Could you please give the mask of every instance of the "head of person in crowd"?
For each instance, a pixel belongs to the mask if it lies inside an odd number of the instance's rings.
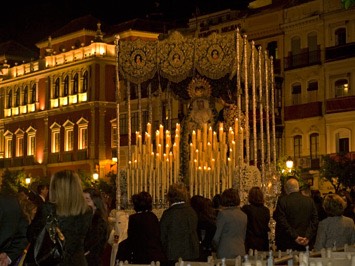
[[[260,187],[254,186],[249,191],[248,196],[248,200],[250,204],[254,205],[259,206],[264,204],[264,196],[262,191]]]
[[[167,195],[167,199],[170,205],[175,203],[184,202],[188,202],[189,199],[188,196],[186,185],[182,183],[176,183],[171,185],[170,184],[169,189]]]
[[[144,191],[140,192],[140,193],[132,195],[132,201],[134,208],[135,211],[138,212],[142,212],[151,211],[152,209],[152,197],[148,192]]]
[[[103,198],[100,192],[95,188],[90,188],[85,188],[83,192],[84,193],[84,197],[88,205],[92,208],[94,213],[96,212],[98,214],[104,218],[104,220],[107,220],[108,215],[107,211],[107,207]]]
[[[32,221],[37,211],[37,205],[29,199],[28,195],[22,190],[19,190],[18,195],[18,200],[24,216],[28,222],[29,224]]]
[[[62,170],[57,172],[52,175],[50,184],[49,193],[49,201],[56,205],[56,211],[59,216],[73,216],[86,213],[90,207],[88,205],[83,195],[83,190],[80,178],[77,173],[71,170]]]
[[[217,194],[213,196],[212,200],[212,204],[213,208],[217,209],[220,208],[221,202],[221,194]]]
[[[340,196],[338,194],[332,193],[334,194],[329,194],[325,196],[323,203],[323,205],[324,209],[328,216],[332,217],[335,216],[341,216],[343,213],[347,205],[345,200]]]
[[[286,182],[284,187],[285,189],[285,191],[287,195],[294,192],[298,192],[300,191],[299,184],[298,180],[296,178],[293,177],[289,178]]]
[[[37,194],[42,197],[43,200],[46,201],[48,196],[49,190],[49,186],[46,184],[39,184],[37,187]]]
[[[300,187],[300,191],[302,194],[302,195],[310,197],[312,197],[311,188],[309,184],[305,184]]]
[[[239,206],[240,204],[240,198],[238,190],[233,188],[229,188],[224,190],[221,195],[221,205],[224,207],[230,207]]]

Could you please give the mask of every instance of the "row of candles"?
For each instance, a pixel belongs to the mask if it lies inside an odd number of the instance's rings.
[[[238,130],[239,126],[238,120],[236,119],[234,128],[230,128],[226,132],[222,123],[219,123],[218,132],[214,131],[207,124],[203,124],[202,129],[192,130],[191,141],[189,144],[189,160],[188,164],[189,170],[189,177],[187,178],[190,195],[202,195],[210,198],[227,188],[232,187],[234,177],[238,158],[237,152],[243,144],[239,139],[243,139],[243,130]],[[171,184],[181,181],[180,172],[181,163],[180,158],[181,131],[180,124],[176,124],[175,134],[173,139],[170,130],[165,130],[161,124],[155,132],[155,142],[153,145],[151,124],[149,122],[144,137],[144,142],[141,133],[136,132],[136,144],[132,155],[132,159],[129,163],[127,170],[127,194],[128,198],[141,191],[147,191],[152,195],[154,203],[165,202],[165,196]]]

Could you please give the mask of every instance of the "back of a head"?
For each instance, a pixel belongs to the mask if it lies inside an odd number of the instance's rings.
[[[140,193],[132,195],[132,202],[134,206],[134,210],[137,212],[150,211],[152,210],[152,197],[149,192],[144,191],[140,192]]]
[[[248,200],[250,204],[259,205],[263,205],[264,203],[264,196],[262,191],[260,187],[252,187],[249,191],[248,196]]]
[[[68,216],[82,214],[86,212],[89,207],[86,202],[82,192],[83,192],[81,181],[77,173],[73,171],[69,170],[62,170],[53,174],[51,178],[49,196],[49,200],[56,205],[56,210],[58,215],[63,216]]]
[[[286,194],[289,194],[295,192],[299,192],[299,183],[297,179],[295,178],[291,178],[287,180],[285,186],[285,190]]]
[[[170,204],[176,203],[179,202],[187,202],[188,198],[187,190],[185,184],[181,183],[177,183],[170,185],[167,195],[167,198]]]
[[[323,204],[324,209],[328,216],[338,216],[342,215],[347,205],[346,201],[340,196],[340,195],[332,193],[334,194],[328,194],[325,198]]]
[[[237,189],[230,188],[225,190],[224,190],[221,195],[221,205],[225,207],[239,206],[240,202],[240,198],[239,193]]]

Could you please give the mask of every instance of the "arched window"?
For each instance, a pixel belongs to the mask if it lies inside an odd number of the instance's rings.
[[[58,77],[55,81],[54,95],[53,99],[54,98],[56,99],[59,98],[60,90],[60,80]]]
[[[27,105],[28,101],[28,86],[26,85],[24,89],[24,91],[23,104],[21,105]]]
[[[319,99],[317,99],[318,87],[318,81],[316,80],[309,80],[307,90],[308,102],[315,102]]]
[[[335,44],[336,46],[345,45],[346,43],[346,29],[344,28],[340,28],[335,31]]]
[[[18,107],[20,104],[20,88],[17,88],[16,92],[15,101],[15,107]]]
[[[69,90],[69,78],[67,75],[64,79],[64,85],[63,96],[68,96]]]
[[[7,97],[7,108],[12,108],[12,90],[9,90]]]
[[[32,85],[31,94],[31,103],[36,103],[37,99],[37,97],[36,84],[34,84]]]
[[[315,159],[318,158],[319,148],[319,134],[317,133],[313,133],[311,134],[310,135],[310,155],[311,159]]]
[[[87,92],[88,90],[88,73],[86,70],[83,75],[83,89],[82,87],[83,92]]]
[[[71,94],[76,94],[78,93],[79,79],[77,72],[74,76],[73,83],[73,93]]]

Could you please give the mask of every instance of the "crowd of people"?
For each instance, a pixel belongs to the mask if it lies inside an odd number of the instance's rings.
[[[161,265],[172,266],[181,259],[185,261],[207,261],[210,256],[229,259],[248,254],[250,250],[267,251],[273,248],[270,242],[270,218],[276,220],[275,237],[276,248],[281,251],[292,250],[297,251],[312,250],[319,251],[324,248],[341,248],[346,244],[351,245],[355,244],[354,208],[350,194],[344,190],[338,193],[330,193],[323,197],[318,193],[312,193],[299,187],[297,178],[289,178],[284,185],[284,193],[279,197],[275,209],[271,211],[266,207],[263,192],[260,187],[253,187],[249,190],[248,202],[242,205],[238,189],[229,188],[210,199],[200,195],[190,197],[186,186],[182,183],[171,184],[166,195],[169,205],[159,218],[153,211],[152,195],[145,191],[132,195],[131,200],[135,213],[129,215],[125,233],[117,236],[120,240],[113,261],[126,261],[132,264],[148,264],[158,261]],[[16,265],[26,249],[26,256],[23,265],[36,265],[33,258],[33,244],[44,225],[48,214],[54,210],[57,214],[60,228],[65,237],[64,260],[61,265],[70,266],[112,266],[112,258],[107,259],[110,243],[109,238],[111,230],[108,207],[101,193],[95,187],[83,188],[78,173],[68,170],[63,170],[53,174],[49,185],[39,185],[35,197],[20,189],[17,196],[0,194],[0,265]]]

